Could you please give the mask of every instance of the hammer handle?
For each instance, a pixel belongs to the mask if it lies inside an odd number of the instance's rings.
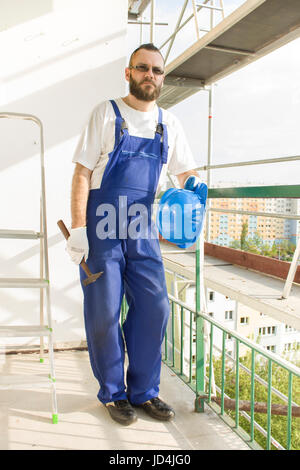
[[[62,220],[59,220],[57,223],[66,240],[69,238],[70,234],[67,228]],[[89,276],[92,274],[84,260],[82,260],[80,264],[80,265],[88,276]]]
[[[58,225],[66,240],[69,238],[70,234],[67,228],[62,220],[60,220],[57,222],[57,226]]]

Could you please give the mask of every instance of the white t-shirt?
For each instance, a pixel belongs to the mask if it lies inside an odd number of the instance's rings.
[[[102,178],[108,159],[108,154],[114,149],[115,139],[115,113],[110,101],[104,101],[96,106],[93,110],[80,138],[72,162],[79,163],[92,171],[90,189],[96,189],[100,188]],[[163,166],[158,184],[157,193],[161,190],[167,176],[167,169],[173,176],[195,168],[196,166],[194,159],[184,133],[182,126],[176,117],[168,111],[162,109],[163,123],[167,125],[169,151],[168,149],[168,161]],[[158,121],[158,107],[156,104],[152,111],[147,112],[143,112],[136,110],[129,106],[120,98],[114,99],[126,124],[130,135],[135,136],[153,139]]]

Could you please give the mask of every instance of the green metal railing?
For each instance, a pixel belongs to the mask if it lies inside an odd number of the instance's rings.
[[[164,348],[164,361],[195,393],[195,411],[203,411],[205,401],[222,419],[254,449],[260,448],[254,440],[254,427],[261,428],[254,420],[255,404],[255,382],[258,378],[255,373],[255,359],[258,354],[266,359],[268,367],[267,394],[267,428],[265,432],[266,442],[266,449],[271,449],[271,444],[280,449],[291,449],[292,435],[292,407],[297,405],[292,399],[292,385],[295,378],[300,378],[300,369],[277,355],[272,353],[250,340],[242,336],[235,331],[225,327],[219,322],[203,312],[198,311],[169,294],[171,309],[171,318],[172,332],[171,339],[166,332]],[[239,411],[240,391],[239,382],[241,365],[240,363],[240,344],[247,346],[251,352],[251,368],[248,372],[250,376],[250,435],[246,434],[239,424],[240,410]],[[225,393],[226,371],[225,367],[226,355],[226,338],[229,334],[234,340],[236,345],[235,358],[230,358],[235,365],[235,422],[225,416]],[[272,394],[277,392],[280,397],[287,400],[287,418],[286,443],[285,447],[274,439],[271,434],[272,412]],[[214,353],[214,335],[216,328],[222,332],[221,367],[221,378],[220,387],[217,387],[220,395],[220,406],[212,402],[212,380],[214,367],[213,363]],[[288,372],[288,393],[287,397],[272,387],[272,369],[274,363]],[[188,375],[184,374],[183,366],[184,358],[184,343],[186,339],[184,335],[184,311],[189,313],[189,357]],[[176,304],[180,313],[180,344],[176,346],[176,338],[174,333],[175,315],[175,308]],[[204,352],[204,334],[203,325],[205,321],[210,325],[209,340],[209,347]],[[194,359],[192,352],[193,330],[196,334],[196,354]],[[208,374],[205,365],[205,353],[208,358]],[[174,358],[179,345],[179,361]],[[193,365],[195,369],[195,378],[192,373]],[[205,388],[205,382],[207,386],[207,392]],[[179,368],[176,362],[180,364]]]
[[[279,356],[268,351],[259,345],[228,328],[205,313],[193,308],[169,294],[170,306],[170,314],[169,327],[166,331],[163,347],[163,362],[182,380],[195,392],[195,411],[203,413],[205,403],[253,449],[263,449],[255,440],[255,428],[266,437],[266,449],[271,451],[272,445],[276,448],[290,450],[292,446],[292,409],[299,406],[293,400],[293,382],[300,378],[300,369]],[[225,401],[228,397],[225,392],[226,374],[226,338],[229,334],[234,340],[236,345],[235,358],[228,356],[229,360],[234,363],[235,379],[235,419],[230,418],[225,412]],[[276,440],[272,435],[272,394],[276,395],[287,403],[286,441],[285,446]],[[258,381],[267,388],[267,427],[265,431],[255,420],[255,381]],[[214,337],[216,330],[220,330],[222,334],[221,365],[221,378],[220,387],[215,387],[220,396],[219,404],[214,403],[212,394],[214,365],[214,349],[218,349],[214,344]],[[250,375],[250,415],[239,409],[240,395],[240,375],[241,369]],[[288,372],[288,392],[286,396],[272,386],[272,371],[274,363]],[[256,358],[259,355],[266,359],[268,370],[268,380],[264,381],[255,373]],[[240,362],[240,344],[249,348],[251,355],[251,365],[250,370]],[[240,415],[247,417],[250,424],[250,430],[248,434],[240,425]],[[179,334],[175,334],[175,327],[176,305],[180,313],[180,329]],[[124,297],[122,304],[121,313],[121,324],[125,321],[128,308]],[[209,337],[205,338],[204,329],[204,321],[210,325]],[[184,371],[185,351],[188,351],[188,374]],[[193,334],[195,330],[195,337],[196,355],[193,354]],[[185,319],[185,312],[189,312],[188,325]],[[188,326],[188,337],[184,334],[185,326]],[[188,348],[185,348],[185,344],[188,339]],[[204,358],[208,358],[206,367]],[[180,354],[178,361],[176,352]],[[175,339],[179,339],[178,344]],[[205,347],[208,342],[209,346]]]
[[[248,339],[231,330],[201,311],[200,306],[200,295],[201,291],[200,278],[200,250],[198,241],[196,251],[196,305],[195,309],[170,295],[172,332],[171,341],[166,334],[164,349],[164,361],[195,393],[195,411],[203,411],[205,402],[221,416],[248,444],[252,449],[263,448],[254,441],[255,428],[267,439],[265,447],[268,451],[273,447],[280,449],[292,449],[292,413],[293,407],[299,407],[292,399],[293,381],[300,379],[300,369],[277,355],[270,352]],[[230,188],[211,188],[208,192],[208,198],[300,198],[300,185],[288,185],[286,186],[240,187]],[[286,441],[285,446],[272,436],[272,399],[274,393],[287,403]],[[228,356],[235,366],[235,387],[234,391],[235,411],[235,420],[230,419],[225,412],[225,400],[230,397],[225,396],[226,372],[226,360]],[[214,342],[214,335],[217,328],[222,335],[220,386],[216,388],[220,396],[218,405],[212,400],[213,360],[215,347]],[[266,430],[255,421],[255,381],[262,383],[267,389],[266,415],[267,415]],[[250,379],[250,415],[239,409],[240,395],[240,370],[246,371]],[[288,385],[287,396],[275,389],[272,385],[272,372],[274,364],[284,369],[288,375]],[[189,341],[189,372],[186,376],[183,371],[184,353],[184,311],[188,311],[190,316],[189,325],[190,334]],[[266,360],[268,373],[266,381],[257,376],[255,369],[257,356]],[[247,368],[242,364],[240,356],[240,347],[241,343],[249,349],[251,356],[251,368]],[[180,312],[180,344],[175,344],[176,337],[174,333],[174,318],[176,305]],[[229,334],[235,342],[235,360],[226,353],[226,338]],[[209,341],[209,350],[205,351],[204,325],[206,321],[210,326]],[[240,416],[246,418],[250,425],[248,434],[240,425]],[[192,355],[192,334],[195,329],[196,355]],[[175,359],[175,349],[179,349],[180,361],[180,368],[178,368]],[[263,215],[271,217],[282,217],[282,214],[271,213]],[[208,376],[206,370],[205,361],[208,356]],[[226,209],[223,212],[246,212]],[[300,219],[299,215],[286,216],[295,219]],[[193,366],[195,370],[195,379],[192,375]],[[170,358],[169,347],[171,347],[171,361]],[[207,384],[207,393],[205,389]]]

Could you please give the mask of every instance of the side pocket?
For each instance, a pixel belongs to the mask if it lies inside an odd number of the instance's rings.
[[[89,243],[89,256],[95,260],[100,259],[112,258],[112,254],[113,242],[117,242],[117,240],[113,240],[108,238],[104,239],[100,239],[97,234],[97,228],[98,218],[94,218],[88,220],[87,227],[87,232]]]
[[[150,239],[146,241],[148,242],[146,246],[147,250],[148,253],[151,258],[156,258],[161,259],[161,252],[160,248],[159,241],[158,239]]]
[[[151,231],[149,239],[146,240],[147,242],[146,246],[149,256],[152,257],[161,259],[161,252],[160,248],[158,230],[154,221],[151,218],[151,221],[149,225],[151,227]]]

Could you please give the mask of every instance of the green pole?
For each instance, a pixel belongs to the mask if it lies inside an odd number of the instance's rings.
[[[190,344],[189,367],[189,381],[191,384],[192,380],[192,366],[193,344],[193,314],[194,313],[190,312]]]
[[[211,393],[212,379],[213,361],[213,325],[211,322],[210,329],[210,347],[209,366],[209,381],[208,398],[208,402],[212,401],[211,400]]]
[[[254,440],[254,411],[255,391],[255,351],[256,350],[252,349],[251,356],[251,415],[250,430],[251,442],[255,441]]]
[[[292,424],[292,381],[293,377],[291,372],[289,372],[288,385],[288,405],[287,424],[287,450],[291,450],[291,444]]]
[[[173,301],[172,303],[172,361],[173,369],[175,366],[175,306]]]
[[[239,341],[240,340],[236,339],[236,379],[235,394],[236,404],[236,408],[235,413],[236,411],[235,422],[235,427],[238,428],[239,426]]]
[[[205,385],[204,356],[204,329],[203,318],[199,314],[201,310],[200,285],[201,280],[200,271],[200,236],[197,241],[196,248],[196,313],[197,311],[196,320],[196,389],[195,412],[204,412],[204,399],[198,399],[199,395],[204,395],[205,389]]]
[[[268,358],[268,384],[267,405],[267,450],[271,450],[271,398],[272,392],[271,394],[272,388],[272,360]]]
[[[184,310],[182,306],[181,307],[181,335],[180,352],[180,370],[181,376],[183,373],[183,357],[184,339]]]

